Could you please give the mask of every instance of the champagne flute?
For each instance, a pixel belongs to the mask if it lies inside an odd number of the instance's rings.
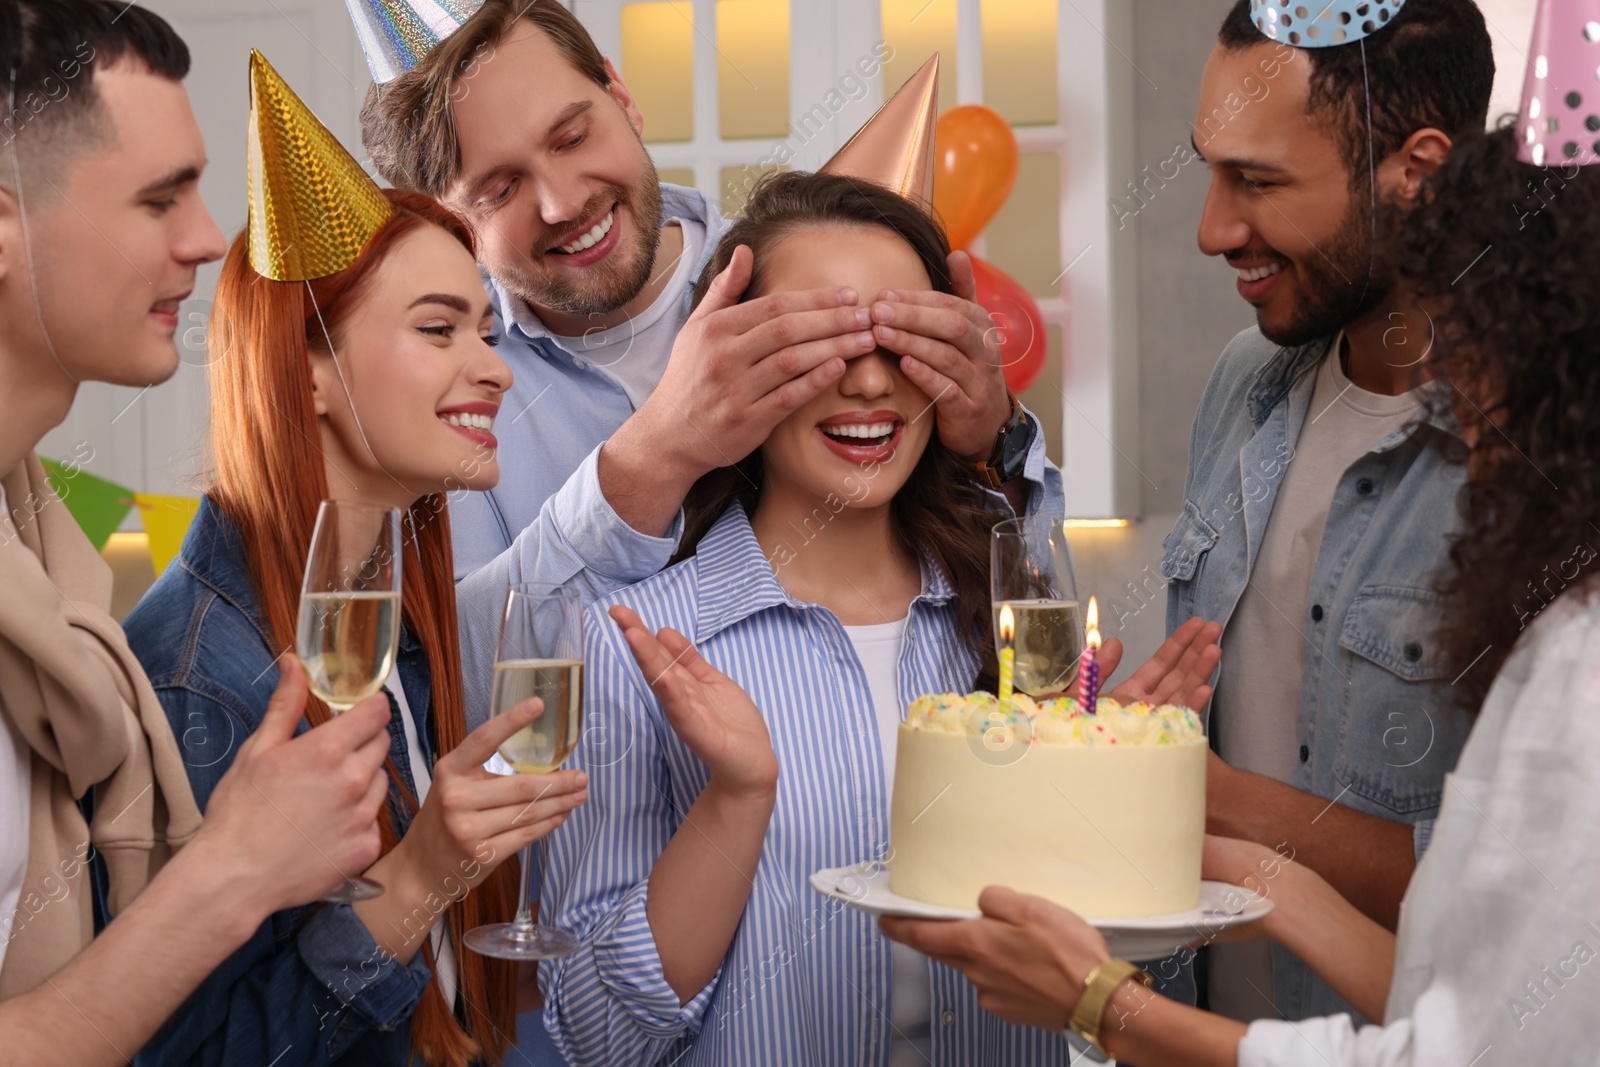
[[[546,774],[560,767],[577,745],[584,717],[582,608],[579,592],[574,586],[528,584],[511,587],[508,593],[493,676],[490,715],[501,715],[531,697],[540,697],[545,707],[538,717],[499,746],[500,756],[518,772]],[[534,922],[530,896],[535,851],[532,843],[520,852],[521,871],[518,912],[513,922],[482,925],[465,933],[464,944],[482,954],[509,960],[536,960],[567,955],[577,949],[579,942],[571,933]]]
[[[395,507],[325,499],[320,506],[302,588],[296,646],[312,691],[336,715],[378,691],[394,667],[401,619],[401,512]],[[350,902],[373,898],[384,892],[381,883],[357,876],[323,899],[332,902]]]
[[[1068,692],[1076,680],[1085,637],[1072,560],[1064,525],[1060,520],[1016,518],[995,525],[991,537],[991,580],[997,654],[1005,647],[999,624],[1000,609],[1009,606],[1014,620],[1014,688],[1035,698]]]

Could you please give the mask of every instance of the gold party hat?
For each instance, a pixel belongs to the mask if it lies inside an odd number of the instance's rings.
[[[939,58],[936,52],[818,172],[861,178],[889,188],[931,213],[933,209]]]
[[[375,232],[395,210],[382,191],[256,49],[250,51],[251,109],[248,135],[249,247],[252,267],[265,278],[282,281],[300,281],[326,277],[350,266]]]

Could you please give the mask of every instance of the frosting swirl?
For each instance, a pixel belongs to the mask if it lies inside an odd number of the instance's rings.
[[[1019,692],[1004,706],[993,693],[977,691],[964,696],[956,693],[928,694],[917,698],[908,708],[905,724],[910,729],[986,736],[992,731],[1003,731],[1003,736],[992,740],[1007,742],[1021,735],[1035,743],[1086,746],[1115,745],[1177,745],[1203,743],[1205,737],[1196,713],[1187,707],[1139,702],[1124,705],[1106,696],[1098,699],[1095,714],[1085,714],[1076,697],[1062,697],[1039,701]]]

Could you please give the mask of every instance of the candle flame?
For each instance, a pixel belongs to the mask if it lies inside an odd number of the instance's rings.
[[[1086,644],[1092,649],[1098,650],[1102,643],[1101,635],[1098,626],[1098,610],[1096,597],[1091,596],[1088,605],[1086,627]]]
[[[998,628],[999,637],[1008,643],[1013,639],[1015,631],[1014,616],[1012,609],[1009,605],[1003,605],[1000,610]]]

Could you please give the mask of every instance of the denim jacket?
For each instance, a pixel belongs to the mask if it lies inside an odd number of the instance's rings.
[[[312,905],[275,913],[200,986],[136,1057],[136,1064],[299,1067],[330,1064],[408,1064],[408,1021],[432,975],[420,951],[404,966],[380,950],[348,904]],[[241,743],[258,725],[278,681],[277,656],[255,598],[239,532],[222,511],[206,497],[179,554],[124,622],[130,646],[144,667],[180,743],[195,796],[203,810]],[[430,677],[426,655],[409,633],[401,632],[399,675],[430,767],[433,759],[429,712]],[[414,792],[403,727],[391,696],[390,749],[393,764]],[[390,789],[389,809],[401,834],[409,823],[396,790]]]
[[[1444,777],[1454,766],[1471,728],[1470,717],[1438,697],[1450,680],[1434,633],[1442,609],[1433,585],[1448,562],[1449,541],[1460,529],[1456,500],[1465,480],[1464,447],[1452,423],[1426,406],[1413,421],[1381,441],[1346,470],[1337,484],[1310,583],[1304,618],[1294,623],[1308,644],[1298,715],[1299,750],[1292,786],[1365,813],[1414,825],[1419,859],[1441,800]],[[1183,511],[1165,543],[1161,568],[1168,585],[1168,629],[1195,615],[1227,624],[1249,579],[1275,500],[1308,413],[1319,365],[1330,356],[1332,337],[1296,347],[1279,347],[1253,327],[1240,333],[1225,350],[1202,397],[1193,425]],[[1274,945],[1275,1005],[1289,1020],[1353,1010],[1291,955]]]

